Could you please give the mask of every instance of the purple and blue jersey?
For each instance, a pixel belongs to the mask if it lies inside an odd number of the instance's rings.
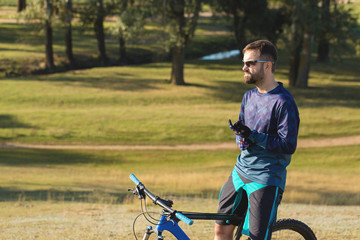
[[[286,168],[289,164],[291,159],[291,155],[295,152],[297,144],[297,139],[300,119],[296,104],[290,93],[284,88],[282,83],[279,82],[279,86],[267,93],[261,93],[255,88],[245,93],[242,102],[239,116],[239,120],[245,125],[249,127],[252,131],[248,139],[252,142],[248,148],[242,151],[237,160],[235,167],[236,171],[241,175],[250,180],[261,184],[277,186],[284,190],[286,181]]]

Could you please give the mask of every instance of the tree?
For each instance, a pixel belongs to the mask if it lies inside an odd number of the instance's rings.
[[[321,2],[320,19],[321,23],[322,21],[322,27],[319,32],[318,45],[318,56],[317,60],[321,62],[327,62],[330,60],[329,53],[329,40],[327,35],[327,31],[329,28],[331,19],[330,16],[330,0],[322,0]]]
[[[238,1],[239,0],[218,0],[218,3],[223,11],[225,11],[232,19],[232,26],[237,42],[238,48],[242,53],[242,50],[249,41],[254,39],[265,38],[275,43],[279,37],[283,30],[282,29],[285,22],[285,14],[283,8],[277,8],[269,9],[267,0]]]
[[[65,27],[65,43],[66,49],[65,51],[67,60],[70,65],[71,66],[73,66],[75,64],[75,60],[73,55],[72,40],[72,23],[71,25],[72,19],[73,9],[72,4],[72,0],[64,0],[64,19],[63,19]]]
[[[318,29],[319,17],[318,19],[319,13],[318,2],[315,0],[292,0],[284,2],[287,5],[291,21],[290,42],[289,40],[290,58],[289,85],[294,87],[305,88],[308,86],[308,81],[310,69],[311,57],[312,49],[314,41],[314,37]]]
[[[138,1],[136,6],[134,2],[130,2],[127,0],[123,0],[120,4],[120,13],[114,25],[109,28],[110,32],[118,39],[119,45],[119,63],[122,65],[128,65],[128,60],[126,48],[126,42],[129,40],[134,39],[143,33],[145,22],[145,15],[143,11],[143,7],[140,1]]]
[[[114,7],[113,2],[104,4],[104,0],[89,0],[86,4],[81,11],[80,17],[85,26],[86,25],[92,24],[95,34],[97,41],[98,54],[99,58],[103,64],[108,63],[108,58],[106,53],[105,40],[104,25],[104,21],[105,17],[109,14]]]
[[[53,33],[52,24],[53,18],[54,4],[56,4],[56,0],[35,0],[30,2],[29,6],[24,10],[18,14],[18,17],[26,20],[28,24],[32,24],[32,29],[33,29],[39,32],[45,32],[45,66],[48,71],[52,72],[55,68],[53,52]]]
[[[163,17],[167,23],[166,25],[170,36],[169,43],[171,49],[172,67],[171,76],[170,80],[172,84],[177,85],[185,85],[184,74],[185,51],[186,47],[190,44],[195,32],[199,15],[201,8],[201,0],[169,0],[162,3],[165,5],[160,5],[163,10]]]
[[[327,0],[285,0],[284,3],[289,12],[288,13],[291,19],[291,35],[289,43],[290,55],[290,65],[289,82],[290,86],[302,88],[308,87],[312,48],[316,39],[318,43],[318,60],[326,62],[330,60],[329,54],[331,48],[338,48],[336,52],[340,55],[344,54],[348,45],[347,41],[351,40],[355,41],[354,32],[356,21],[351,15],[350,11],[338,6],[337,1]]]
[[[18,0],[17,11],[18,12],[20,12],[26,9],[26,0]]]
[[[357,20],[352,13],[352,9],[345,9],[344,4],[340,4],[335,0],[321,0],[321,6],[319,16],[320,20],[319,23],[319,30],[316,35],[318,46],[318,53],[317,60],[321,62],[329,62],[330,60],[331,48],[338,58],[339,57],[350,50],[349,41],[355,43],[358,38],[356,34],[357,24]]]
[[[45,0],[45,27],[45,40],[46,58],[45,65],[48,70],[52,72],[53,71],[55,67],[54,63],[53,50],[53,32],[52,25],[53,7],[53,3],[49,0]]]

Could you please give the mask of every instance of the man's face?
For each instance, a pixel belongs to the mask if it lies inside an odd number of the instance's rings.
[[[250,84],[252,84],[261,85],[264,80],[264,75],[265,75],[263,67],[264,64],[260,62],[253,63],[248,66],[245,63],[250,62],[256,60],[260,60],[259,52],[254,50],[247,50],[244,54],[243,62],[244,62],[244,66],[242,69],[244,72],[244,79],[245,83]]]

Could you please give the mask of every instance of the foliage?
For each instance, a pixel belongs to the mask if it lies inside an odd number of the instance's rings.
[[[285,13],[283,8],[269,8],[266,0],[246,1],[227,0],[223,1],[218,0],[218,3],[221,7],[231,18],[233,22],[232,27],[238,42],[238,48],[241,50],[251,40],[262,38],[266,38],[276,43],[283,30],[283,26],[286,22]]]
[[[358,19],[354,16],[351,9],[346,9],[345,5],[340,5],[335,2],[332,7],[329,26],[326,30],[326,38],[329,39],[331,46],[331,54],[337,59],[348,54],[353,54],[355,51],[354,46],[360,37],[360,33],[359,26],[357,22]]]
[[[48,9],[45,9],[45,5],[43,0],[32,0],[28,1],[26,9],[16,15],[18,19],[22,19],[26,21],[26,23],[31,24],[34,31],[35,32],[44,30],[46,20],[48,20],[52,21],[58,19],[55,17],[54,19],[53,14],[50,13]],[[58,0],[55,0],[51,3],[55,5],[55,10],[57,5],[58,7],[59,1]]]
[[[126,40],[132,39],[134,41],[145,32],[145,27],[144,29],[145,23],[144,14],[143,14],[141,6],[131,6],[129,7],[128,7],[117,16],[115,24],[109,26],[109,32],[114,36],[117,38],[122,37]]]

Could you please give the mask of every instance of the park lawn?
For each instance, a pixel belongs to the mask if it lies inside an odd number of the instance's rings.
[[[185,67],[186,86],[172,86],[167,81],[170,75],[171,63],[156,63],[137,66],[99,68],[69,71],[65,73],[2,79],[0,91],[2,97],[0,101],[0,140],[8,142],[40,143],[47,144],[123,144],[164,145],[202,143],[232,141],[233,137],[227,126],[227,119],[237,119],[243,93],[253,87],[243,84],[240,60],[234,59],[220,61],[189,61]],[[358,95],[360,85],[358,81],[359,71],[355,66],[359,58],[345,58],[342,70],[331,70],[337,63],[326,65],[315,63],[312,69],[309,88],[305,89],[288,88],[298,104],[301,120],[299,138],[315,138],[360,135],[360,99]],[[284,64],[279,66],[276,78],[287,86],[287,66]]]
[[[0,219],[0,228],[1,226],[0,238],[9,240],[22,239],[58,240],[71,239],[89,239],[94,240],[115,239],[120,240],[133,239],[133,221],[140,212],[140,201],[134,197],[133,202],[129,202],[119,205],[101,203],[57,202],[50,201],[44,202],[33,201],[29,202],[20,201],[14,202],[0,202],[0,208],[2,212]],[[294,218],[303,221],[312,228],[318,239],[336,240],[341,238],[360,240],[360,234],[358,226],[360,206],[324,206],[282,203],[279,208],[278,218]],[[174,207],[181,210],[185,209],[200,212],[215,212],[218,203],[216,199],[184,198],[171,198],[175,203]],[[214,221],[195,221],[192,226],[188,226],[180,221],[180,225],[192,240],[205,240],[213,238]],[[143,236],[146,227],[151,225],[141,216],[135,223],[135,230],[139,239]],[[160,208],[148,205],[148,209],[159,214]],[[165,232],[166,239],[173,239]],[[151,214],[157,218],[158,214]]]
[[[0,149],[1,163],[0,173],[1,191],[0,199],[13,201],[20,199],[34,200],[41,199],[93,202],[104,201],[114,203],[123,201],[128,194],[126,189],[135,185],[129,180],[129,175],[133,172],[145,185],[161,194],[167,194],[179,196],[192,196],[212,198],[217,198],[219,191],[229,175],[236,161],[238,151],[234,145],[234,150],[211,150],[205,151],[187,150],[145,150],[141,151],[129,150],[47,150],[25,149]],[[360,205],[359,184],[360,169],[359,160],[360,149],[356,145],[346,147],[337,147],[298,149],[288,170],[288,183],[284,198],[284,202],[340,205]]]
[[[145,151],[87,150],[46,150],[24,149],[0,149],[0,180],[1,184],[0,195],[0,226],[3,230],[0,234],[0,239],[133,239],[132,232],[133,221],[140,212],[140,204],[138,199],[126,190],[134,185],[128,177],[133,172],[147,188],[157,195],[174,200],[174,208],[187,211],[216,212],[218,192],[233,168],[238,152],[234,145],[234,150],[180,151],[149,150]],[[334,240],[339,238],[360,239],[358,224],[360,197],[358,184],[360,173],[359,159],[360,149],[356,146],[298,149],[288,170],[288,182],[283,201],[279,209],[279,218],[295,218],[308,224],[315,232],[318,238]],[[192,227],[181,224],[192,239],[209,239],[213,234],[213,221],[196,221]],[[134,226],[139,238],[149,224],[141,217]],[[149,202],[149,211],[159,212],[160,208],[152,207]]]

